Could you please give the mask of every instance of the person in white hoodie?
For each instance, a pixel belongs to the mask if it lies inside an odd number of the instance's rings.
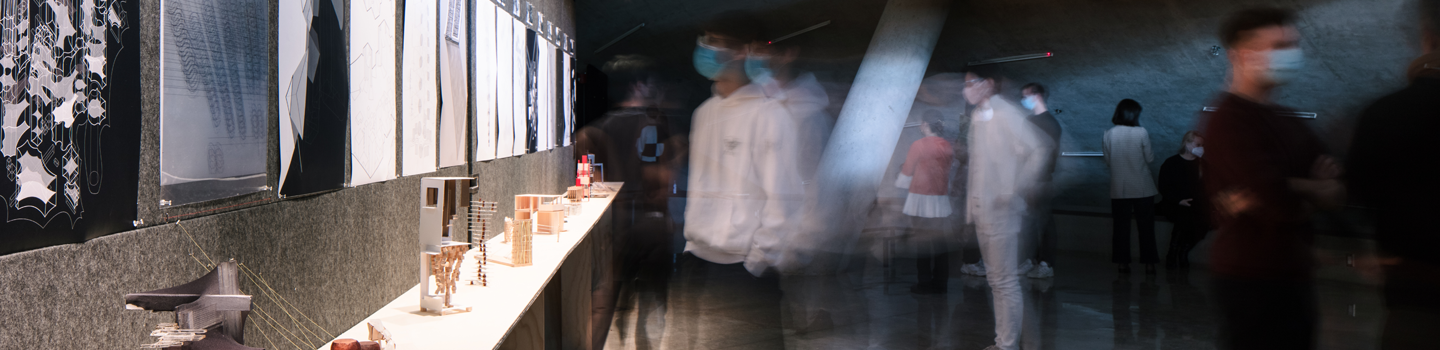
[[[745,72],[744,61],[751,48],[761,44],[762,26],[753,16],[743,12],[726,12],[705,23],[693,59],[697,72],[713,81],[713,95],[694,112],[689,151],[689,174],[684,232],[686,242],[680,264],[681,287],[693,290],[689,295],[675,297],[670,325],[675,325],[678,337],[665,337],[663,348],[696,348],[705,340],[755,336],[755,332],[770,332],[779,337],[780,328],[757,329],[720,322],[703,312],[708,302],[749,303],[759,312],[747,313],[743,322],[758,325],[780,325],[780,291],[772,267],[780,252],[781,242],[797,228],[804,195],[803,179],[799,165],[796,121],[781,99],[771,97],[761,85],[753,84]]]
[[[1015,350],[1019,348],[1018,340],[1022,327],[1024,303],[1020,280],[1020,249],[1024,244],[1022,234],[1027,203],[1039,194],[1037,186],[1044,165],[1047,146],[1044,139],[1026,118],[1029,113],[998,95],[1000,88],[998,75],[981,67],[972,67],[966,75],[964,94],[967,101],[975,106],[971,118],[966,214],[967,222],[974,223],[986,270],[986,279],[991,285],[997,334],[994,345],[985,350]]]

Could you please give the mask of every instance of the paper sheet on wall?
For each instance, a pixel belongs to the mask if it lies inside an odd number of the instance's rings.
[[[541,47],[543,61],[541,66],[542,76],[541,92],[543,96],[540,106],[542,110],[540,121],[540,130],[538,134],[542,136],[541,150],[549,150],[554,148],[556,144],[556,113],[558,109],[557,86],[557,70],[556,47],[549,41],[543,41]]]
[[[62,1],[2,0],[0,22],[5,24],[0,65],[14,74],[0,75],[0,164],[6,165],[8,177],[0,177],[0,202],[6,203],[0,211],[0,255],[58,244],[82,242],[87,239],[132,229],[136,214],[136,205],[142,117],[141,110],[140,13],[138,0],[104,2],[102,7],[91,1]],[[68,13],[68,16],[54,16],[47,13]]]
[[[575,87],[572,57],[569,53],[565,53],[562,62],[562,70],[565,75],[563,78],[563,91],[564,95],[563,100],[564,125],[563,140],[563,146],[570,146],[573,142],[574,127],[575,122],[574,105],[574,87]]]
[[[262,190],[267,182],[268,93],[270,62],[268,52],[270,27],[269,2],[256,0],[218,1],[194,0],[167,0],[161,5],[161,60],[160,142],[162,203],[176,205],[223,198]]]
[[[467,62],[468,30],[466,0],[440,0],[439,28],[441,100],[439,135],[439,166],[444,167],[461,165],[465,163],[466,119],[469,99],[468,95]]]
[[[513,27],[512,36],[513,43],[512,65],[512,98],[511,102],[514,106],[512,111],[513,155],[522,155],[528,153],[527,143],[529,135],[528,128],[529,124],[527,102],[528,95],[527,84],[529,75],[527,53],[528,53],[527,34],[528,30],[524,23],[512,18]]]
[[[475,109],[474,124],[474,161],[493,160],[496,156],[495,144],[496,140],[496,73],[495,36],[496,28],[495,13],[497,9],[492,2],[479,1],[473,8],[476,21],[472,35],[475,41],[472,50],[474,59],[473,66],[475,81],[473,94]]]
[[[514,86],[515,77],[514,62],[514,34],[515,22],[506,9],[497,7],[495,14],[497,24],[495,57],[497,113],[497,127],[496,158],[510,157],[516,155],[514,144],[515,137],[514,130],[515,99]]]
[[[408,176],[436,171],[437,165],[437,113],[438,103],[436,66],[437,66],[438,0],[420,0],[416,1],[406,1],[405,8],[402,73],[402,153],[403,175]]]
[[[351,108],[350,129],[351,171],[349,185],[354,186],[393,179],[396,175],[396,139],[395,40],[395,16],[396,4],[394,0],[374,0],[352,3],[349,30],[350,44]]]
[[[278,99],[280,174],[278,195],[282,196],[306,194],[343,187],[345,180],[345,144],[349,102],[349,73],[343,21],[343,0],[280,0],[278,4],[278,62],[279,74]]]

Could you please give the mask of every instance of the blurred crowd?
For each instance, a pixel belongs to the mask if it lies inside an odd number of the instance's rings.
[[[905,119],[884,121],[903,126],[897,139],[875,139],[869,147],[894,148],[889,159],[847,159],[832,134],[845,115],[835,91],[804,68],[805,48],[790,42],[769,40],[763,23],[747,12],[726,12],[701,24],[690,65],[712,84],[712,95],[690,113],[688,130],[676,125],[674,96],[667,96],[681,78],[659,73],[662,63],[640,55],[620,55],[603,66],[613,109],[577,133],[576,155],[595,154],[610,181],[626,181],[612,208],[613,228],[605,239],[593,298],[592,345],[604,349],[620,300],[639,300],[636,331],[642,348],[696,348],[709,340],[768,332],[786,337],[829,328],[870,335],[878,308],[865,290],[865,273],[900,260],[916,264],[907,291],[917,295],[949,295],[953,275],[982,277],[990,298],[966,310],[993,314],[993,349],[1033,348],[1039,322],[1030,288],[1067,271],[1054,258],[1060,247],[1054,213],[1062,124],[1048,102],[1052,90],[1044,82],[1010,83],[995,65],[974,65],[955,72],[931,72],[920,83]],[[1440,237],[1427,216],[1440,210],[1440,187],[1420,158],[1440,117],[1440,0],[1417,0],[1413,13],[1421,18],[1423,54],[1407,69],[1408,87],[1373,102],[1358,118],[1349,152],[1332,151],[1291,109],[1274,101],[1306,64],[1296,12],[1266,7],[1234,11],[1223,20],[1218,38],[1229,62],[1227,81],[1179,144],[1152,144],[1139,98],[1119,100],[1102,138],[1082,141],[1100,147],[1108,174],[1114,272],[1130,275],[1132,263],[1145,274],[1191,270],[1191,251],[1209,239],[1207,295],[1215,313],[1219,347],[1226,349],[1313,349],[1318,331],[1312,216],[1360,207],[1373,223],[1377,254],[1354,258],[1355,267],[1379,283],[1387,307],[1381,349],[1435,348],[1427,333],[1440,328]],[[854,162],[832,167],[884,167],[883,176],[860,180],[861,186],[826,186],[834,178],[821,159]],[[867,210],[848,212],[826,211],[820,191],[839,189]],[[753,306],[741,322],[709,315],[715,305],[730,302]],[[1172,223],[1168,248],[1156,247],[1157,214]],[[1138,234],[1139,258],[1132,256],[1132,227]],[[1157,177],[1150,167],[1162,156]],[[864,222],[857,227],[824,223]]]

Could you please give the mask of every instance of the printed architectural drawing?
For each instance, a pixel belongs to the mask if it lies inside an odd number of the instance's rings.
[[[350,128],[351,170],[349,185],[354,186],[393,179],[396,174],[395,130],[396,126],[395,63],[395,0],[354,0],[351,5],[351,12],[349,28],[350,48]]]

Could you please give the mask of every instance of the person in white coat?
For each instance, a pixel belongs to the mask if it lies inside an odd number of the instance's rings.
[[[966,75],[964,94],[967,101],[975,106],[971,116],[966,215],[967,222],[974,223],[986,270],[985,276],[991,287],[996,325],[995,344],[986,350],[1015,350],[1019,348],[1018,340],[1022,327],[1024,303],[1020,280],[1020,261],[1027,200],[1033,200],[1038,193],[1037,183],[1046,163],[1047,148],[1045,140],[1026,118],[1029,113],[998,95],[999,87],[998,77],[989,71],[973,68]]]

